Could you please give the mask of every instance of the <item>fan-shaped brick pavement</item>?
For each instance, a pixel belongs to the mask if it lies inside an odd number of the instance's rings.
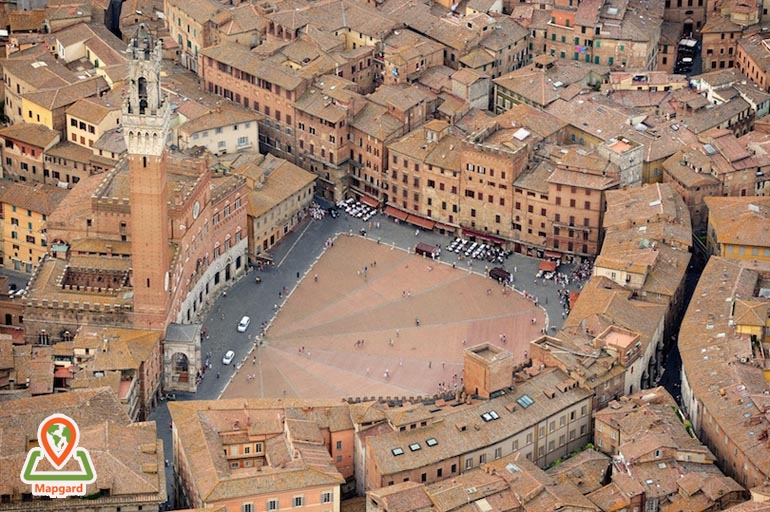
[[[326,398],[377,396],[406,397],[437,393],[440,384],[450,387],[462,377],[462,355],[464,348],[487,341],[511,351],[518,362],[523,361],[529,341],[538,336],[546,320],[542,309],[515,291],[506,290],[487,277],[355,236],[340,236],[300,281],[271,323],[258,348],[254,348],[223,394],[223,398],[288,396]]]

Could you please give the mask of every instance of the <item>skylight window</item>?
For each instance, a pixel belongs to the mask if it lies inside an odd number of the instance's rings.
[[[523,408],[525,409],[527,408],[534,403],[534,401],[530,396],[525,394],[520,397],[516,400],[519,405]]]
[[[500,418],[500,417],[497,412],[493,410],[489,412],[489,414],[492,418],[492,419],[496,420]]]
[[[486,422],[492,421],[493,418],[492,417],[488,412],[484,412],[486,413],[481,414],[481,417],[485,423]]]
[[[417,451],[421,449],[421,447],[419,443],[413,443],[409,445],[409,447],[412,452]]]
[[[426,440],[426,444],[430,447],[436,446],[438,443],[438,441],[434,438],[429,438]]]
[[[404,454],[404,450],[402,448],[398,447],[394,448],[392,448],[392,454],[395,456],[399,456]]]

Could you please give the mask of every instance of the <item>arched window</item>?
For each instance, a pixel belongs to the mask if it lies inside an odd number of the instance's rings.
[[[145,77],[140,77],[138,81],[138,88],[139,106],[140,114],[144,114],[146,109],[148,105],[148,101],[147,80]]]

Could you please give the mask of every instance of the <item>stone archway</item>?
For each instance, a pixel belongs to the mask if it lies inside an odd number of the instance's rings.
[[[172,371],[176,380],[181,383],[185,383],[189,381],[190,377],[190,370],[189,359],[185,353],[181,352],[176,352],[171,356],[172,360],[171,364],[172,366]]]
[[[164,392],[178,391],[195,392],[197,388],[197,369],[202,366],[201,347],[202,326],[198,324],[170,324],[167,330],[164,346]]]

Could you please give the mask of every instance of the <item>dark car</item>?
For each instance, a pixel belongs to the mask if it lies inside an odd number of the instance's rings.
[[[489,270],[489,277],[501,283],[506,283],[511,282],[511,275],[508,271],[501,267],[495,267]]]

